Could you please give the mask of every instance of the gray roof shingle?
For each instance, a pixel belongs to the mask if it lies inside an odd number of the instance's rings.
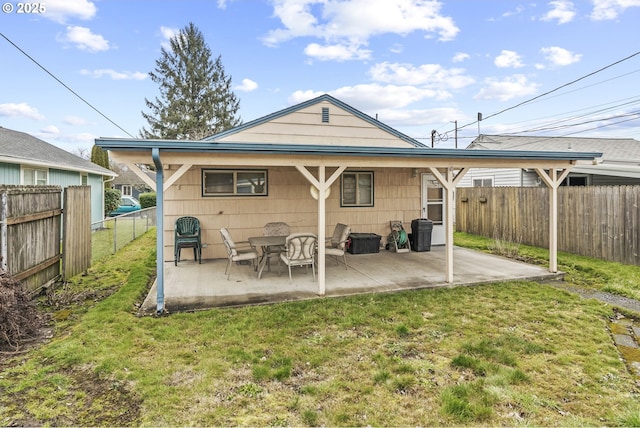
[[[53,168],[94,173],[99,175],[116,176],[114,172],[79,157],[26,133],[0,127],[0,157],[21,164],[27,164],[35,162],[46,164]]]
[[[603,161],[636,163],[640,162],[640,141],[628,138],[597,138],[563,137],[525,136],[495,135],[483,135],[477,137],[467,148],[471,149],[504,150],[545,151],[601,152]]]

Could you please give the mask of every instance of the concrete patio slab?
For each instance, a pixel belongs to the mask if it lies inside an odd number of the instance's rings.
[[[459,247],[454,247],[454,283],[445,283],[445,248],[436,246],[427,252],[398,253],[382,250],[378,253],[353,255],[347,254],[348,270],[341,261],[337,265],[334,257],[326,257],[326,296],[318,296],[318,282],[313,280],[311,269],[298,268],[294,270],[290,283],[286,266],[280,266],[273,258],[271,271],[265,271],[260,280],[250,265],[232,265],[229,281],[224,274],[227,259],[205,260],[200,264],[191,260],[183,260],[175,267],[173,261],[165,263],[164,308],[169,312],[200,310],[209,308],[258,304],[359,294],[458,286],[466,286],[512,280],[544,280],[561,278],[562,274],[550,273],[546,267],[532,265]],[[157,306],[157,287],[155,282],[140,309],[141,315],[155,314]]]

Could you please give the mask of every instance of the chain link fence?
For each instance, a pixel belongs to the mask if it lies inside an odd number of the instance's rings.
[[[101,260],[113,254],[127,244],[143,234],[152,228],[156,226],[156,207],[148,208],[114,217],[108,217],[101,221],[92,223],[92,264]]]

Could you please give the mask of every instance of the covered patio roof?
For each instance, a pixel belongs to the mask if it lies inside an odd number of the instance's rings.
[[[513,168],[530,168],[536,170],[545,184],[550,188],[550,272],[557,272],[557,188],[573,167],[579,164],[593,164],[601,157],[601,153],[442,149],[423,147],[387,147],[304,144],[279,144],[240,142],[219,142],[172,140],[148,140],[101,138],[96,140],[97,145],[111,152],[114,160],[129,165],[132,170],[138,171],[134,164],[154,163],[157,173],[157,183],[152,186],[157,192],[157,228],[163,231],[163,193],[194,165],[264,166],[294,166],[318,191],[318,242],[324,242],[326,233],[325,208],[325,198],[329,188],[348,167],[416,168],[430,172],[440,183],[444,190],[447,207],[453,207],[453,193],[459,181],[470,168],[494,167]],[[446,209],[445,225],[445,282],[452,283],[454,279],[453,264],[453,209]],[[163,234],[158,232],[157,239],[158,275],[157,310],[161,313],[164,309],[164,252]],[[326,285],[325,255],[324,246],[318,246],[318,295],[325,295]],[[165,181],[164,165],[180,166]]]

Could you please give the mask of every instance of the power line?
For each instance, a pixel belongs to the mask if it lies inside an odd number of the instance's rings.
[[[66,89],[82,101],[88,106],[104,118],[126,134],[132,138],[136,138],[128,132],[99,110],[77,93],[53,74],[18,46],[0,31],[0,35],[18,50],[59,83]]]
[[[531,102],[548,95],[561,89],[576,83],[587,78],[605,70],[623,62],[636,56],[640,55],[640,51],[638,51],[628,56],[603,67],[597,70],[580,77],[572,81],[562,85],[544,93],[497,112],[484,117],[483,120],[494,117],[507,111],[514,109],[523,105]],[[458,127],[458,130],[474,124],[478,123],[478,120],[477,120]]]
[[[634,98],[629,101],[615,105],[611,105],[613,103],[602,104],[594,107],[610,106],[590,111],[569,117],[559,118],[548,123],[541,123],[537,125],[530,125],[533,127],[507,132],[510,134],[518,134],[534,132],[542,130],[550,129],[556,125],[564,123],[581,118],[584,118],[598,114],[602,114],[608,111],[625,107],[630,107],[636,104],[640,103],[640,98]],[[567,113],[572,113],[586,110],[586,108],[572,111]],[[609,119],[597,118],[591,121],[605,120]],[[522,123],[528,123],[535,122],[535,120],[531,120]],[[561,125],[567,127],[576,125]],[[625,99],[629,100],[629,98]]]

